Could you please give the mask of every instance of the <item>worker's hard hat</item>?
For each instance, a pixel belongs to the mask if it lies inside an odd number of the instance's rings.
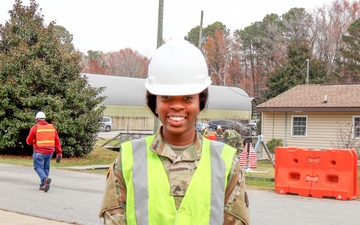
[[[219,125],[217,125],[217,129],[221,129],[221,126]]]
[[[205,126],[202,126],[202,130],[206,129],[205,128]]]
[[[40,111],[36,113],[35,119],[45,119],[46,117],[44,112]]]
[[[152,57],[151,61],[148,68],[148,77],[146,80],[145,86],[149,92],[155,95],[167,95],[172,96],[197,94],[201,92],[211,84],[211,80],[208,74],[208,70],[206,62],[203,55],[199,49],[185,40],[174,40],[166,43],[157,49]]]

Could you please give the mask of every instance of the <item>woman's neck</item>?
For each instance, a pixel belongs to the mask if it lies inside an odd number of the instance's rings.
[[[189,145],[193,143],[195,139],[196,133],[195,129],[181,134],[174,134],[167,132],[164,130],[161,131],[162,137],[166,142],[172,145],[177,146],[184,146]]]

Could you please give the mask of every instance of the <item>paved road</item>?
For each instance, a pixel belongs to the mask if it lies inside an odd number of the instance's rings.
[[[37,175],[32,167],[22,166],[16,166],[4,164],[0,164],[0,209],[4,209],[15,212],[19,212],[24,214],[61,221],[78,224],[89,225],[99,225],[103,221],[98,218],[98,214],[103,192],[105,185],[105,179],[104,175],[84,173],[84,172],[69,171],[58,169],[51,169],[50,176],[52,179],[51,188],[46,194],[42,191],[38,190],[39,181]]]
[[[111,131],[109,132],[100,132],[98,133],[98,137],[103,138],[112,138],[119,134],[121,132],[119,131]]]
[[[57,169],[51,169],[51,175],[52,181],[50,190],[46,193],[38,190],[38,178],[32,167],[7,165],[0,163],[0,209],[7,210],[33,216],[76,224],[87,225],[98,225],[102,224],[102,220],[98,218],[98,213],[102,197],[102,193],[105,185],[105,180],[103,175]],[[302,225],[306,224],[315,225],[337,225],[341,224],[348,225],[360,225],[360,200],[343,201],[331,199],[304,197],[289,195],[281,195],[274,192],[268,191],[249,190],[251,225]]]

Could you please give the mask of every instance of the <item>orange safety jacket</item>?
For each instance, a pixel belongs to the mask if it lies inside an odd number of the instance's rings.
[[[40,147],[55,147],[55,136],[56,134],[54,126],[51,124],[43,125],[39,125],[38,123],[36,133],[36,145]]]

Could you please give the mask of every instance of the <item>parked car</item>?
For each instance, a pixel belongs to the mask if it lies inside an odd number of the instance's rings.
[[[252,129],[239,122],[233,120],[219,119],[212,119],[209,124],[211,130],[216,130],[218,125],[220,125],[221,126],[223,130],[228,129],[233,129],[237,131],[240,135],[245,136],[251,136],[252,134]]]
[[[219,119],[212,119],[211,121],[210,119],[209,125],[211,130],[216,130],[218,125],[220,125],[224,131],[225,128],[226,129],[230,129],[228,128],[233,129],[235,126],[235,121]]]
[[[256,136],[257,134],[258,127],[257,124],[258,126],[258,121],[256,120],[250,120],[247,126],[251,128],[252,132],[252,136]]]
[[[105,130],[105,132],[108,132],[113,129],[113,125],[112,118],[110,117],[102,117],[100,123],[101,121],[102,126],[101,124],[100,130]]]
[[[249,127],[251,130],[251,136],[256,136],[257,134],[257,129],[258,129],[256,125],[255,126],[250,124],[246,127]]]
[[[258,119],[253,119],[255,120],[250,120],[249,122],[249,126],[255,126],[256,127],[260,120]]]
[[[235,130],[237,130],[238,133],[243,136],[251,136],[257,133],[256,132],[256,131],[249,127],[248,127],[245,125],[241,123],[236,121],[237,124]]]
[[[196,125],[195,126],[197,131],[201,132],[202,131],[202,127],[205,126],[209,131],[209,126],[210,128],[209,124],[204,123],[200,122],[196,122]]]

